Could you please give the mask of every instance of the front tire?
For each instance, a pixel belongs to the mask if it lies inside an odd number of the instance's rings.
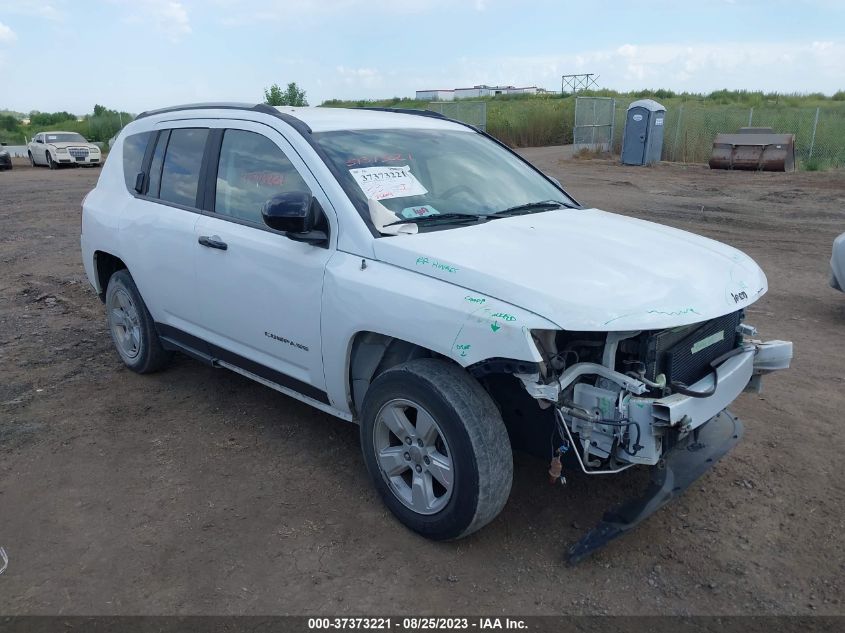
[[[108,283],[105,300],[109,330],[116,349],[125,365],[130,369],[141,374],[154,372],[165,366],[170,359],[171,353],[163,348],[153,321],[129,272],[124,269],[114,273]]]
[[[459,367],[444,360],[424,358],[410,361],[385,371],[372,382],[364,399],[360,432],[363,455],[369,473],[385,504],[403,524],[422,535],[435,540],[457,539],[468,535],[495,519],[504,506],[510,493],[513,469],[512,452],[507,432],[499,411],[492,399],[476,380]]]
[[[48,151],[46,154],[46,158],[48,166],[50,170],[54,170],[58,168],[58,164],[54,161],[50,153]]]

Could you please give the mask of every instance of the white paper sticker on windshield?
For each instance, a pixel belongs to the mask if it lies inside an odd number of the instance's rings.
[[[428,194],[428,192],[411,172],[409,165],[392,167],[393,166],[370,167],[350,169],[351,174],[363,191],[367,198],[379,200]]]

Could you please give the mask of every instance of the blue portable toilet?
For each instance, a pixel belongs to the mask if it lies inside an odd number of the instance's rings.
[[[633,102],[628,106],[622,144],[621,163],[628,165],[649,165],[660,161],[662,150],[664,134],[665,107],[651,99],[644,99]]]

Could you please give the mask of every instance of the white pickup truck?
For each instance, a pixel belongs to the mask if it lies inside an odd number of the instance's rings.
[[[108,325],[118,353],[128,367],[140,373],[161,369],[173,350],[241,374],[359,426],[364,462],[385,503],[405,526],[433,539],[462,538],[493,520],[507,502],[512,480],[512,447],[549,459],[551,481],[563,480],[562,468],[574,468],[592,476],[608,476],[636,466],[652,468],[652,484],[644,496],[616,509],[569,551],[574,562],[637,524],[683,490],[739,440],[743,427],[725,408],[746,389],[759,388],[761,374],[789,366],[792,343],[759,341],[742,311],[767,291],[767,278],[752,259],[732,247],[682,231],[581,206],[557,182],[481,131],[427,112],[271,107],[261,104],[198,104],[143,113],[120,133],[97,185],[83,201],[82,258],[90,281],[106,305]]]

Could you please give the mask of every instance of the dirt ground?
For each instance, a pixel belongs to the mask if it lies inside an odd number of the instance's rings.
[[[80,200],[96,181],[99,171],[17,168],[0,174],[0,542],[10,561],[0,580],[0,613],[9,614],[503,614],[842,614],[845,571],[845,495],[842,455],[845,444],[845,296],[827,287],[827,269],[832,239],[845,229],[845,172],[768,174],[711,171],[701,166],[622,167],[608,161],[561,160],[563,149],[524,150],[541,168],[558,177],[581,203],[669,224],[730,243],[754,257],[768,273],[770,292],[749,310],[749,319],[765,337],[795,341],[794,368],[768,379],[761,395],[743,394],[733,407],[747,427],[741,444],[685,494],[631,533],[573,569],[562,564],[564,550],[598,520],[605,509],[641,481],[636,474],[596,480],[572,475],[568,487],[547,485],[546,462],[517,454],[514,489],[502,516],[478,534],[455,543],[431,543],[404,529],[383,507],[366,478],[356,428],[237,375],[180,358],[164,373],[141,377],[123,368],[111,346],[101,305],[84,276],[79,253]],[[659,253],[630,253],[664,266]]]

